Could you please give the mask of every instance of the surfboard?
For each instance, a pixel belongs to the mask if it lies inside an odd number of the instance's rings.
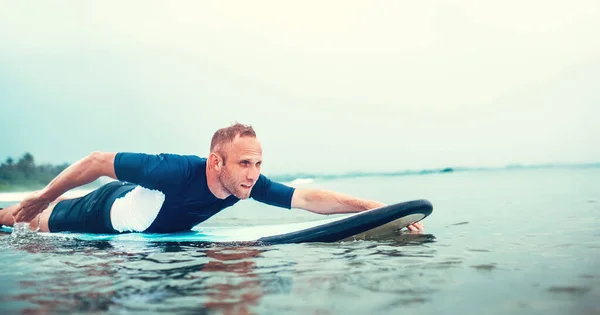
[[[432,213],[433,209],[432,204],[427,200],[421,199],[394,204],[357,213],[336,216],[331,218],[305,222],[271,225],[245,226],[206,226],[202,224],[194,227],[191,231],[185,232],[163,234],[151,233],[94,234],[62,232],[56,233],[37,233],[46,237],[61,237],[92,241],[134,241],[157,242],[173,242],[242,243],[274,244],[325,242],[333,242],[353,240],[366,240],[376,238],[380,239],[390,234],[395,233],[411,224],[421,221]],[[1,230],[5,232],[11,232],[12,228],[4,226]]]

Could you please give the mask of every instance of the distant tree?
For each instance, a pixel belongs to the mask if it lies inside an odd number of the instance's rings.
[[[0,164],[0,191],[17,190],[39,189],[47,184],[62,171],[69,166],[69,164],[53,165],[49,164],[39,165],[35,165],[35,159],[31,153],[26,153],[15,162],[14,158],[8,157],[5,162]]]
[[[20,171],[24,173],[25,177],[28,178],[32,176],[35,172],[35,163],[33,155],[29,153],[25,153],[19,160],[17,163],[17,167]]]
[[[18,164],[18,165],[22,165],[33,166],[34,164],[34,159],[33,155],[29,153],[26,153],[19,159]]]

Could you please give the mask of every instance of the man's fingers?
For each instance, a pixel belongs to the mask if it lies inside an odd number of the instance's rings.
[[[16,221],[14,222],[18,222],[15,220],[17,220],[21,213],[22,209],[22,207],[18,207],[17,210],[16,208],[12,215],[14,220]]]
[[[27,211],[27,209],[23,207],[21,207],[16,209],[13,215],[13,220],[14,218],[15,222],[27,222],[31,221],[32,218],[28,220],[27,220],[31,215],[31,214],[27,212],[31,212],[32,211]]]
[[[17,213],[19,214],[15,214],[13,217],[16,223],[17,222],[21,222],[22,220],[23,214],[21,213]]]
[[[20,214],[22,215],[17,216],[15,220],[15,222],[29,222],[32,220],[28,218],[29,216],[24,214]]]
[[[407,226],[407,229],[411,231],[420,231],[424,229],[424,227],[423,223],[419,222],[415,223],[414,223]]]

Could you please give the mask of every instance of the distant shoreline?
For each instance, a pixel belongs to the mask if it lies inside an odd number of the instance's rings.
[[[326,180],[335,179],[366,177],[386,177],[407,176],[420,175],[439,174],[461,172],[484,171],[517,170],[549,169],[568,168],[580,168],[584,169],[591,168],[600,168],[600,162],[595,163],[580,163],[574,164],[565,163],[526,165],[518,164],[514,164],[498,167],[452,167],[433,169],[411,170],[383,172],[351,172],[335,174],[315,173],[302,173],[278,174],[268,175],[273,180],[287,182],[293,181],[299,179],[322,179]]]
[[[299,180],[304,180],[308,179],[315,180],[328,180],[367,177],[387,177],[408,176],[452,173],[461,172],[513,170],[554,169],[563,168],[572,168],[587,169],[600,168],[600,162],[596,163],[562,164],[549,164],[527,165],[513,164],[500,167],[451,167],[435,169],[411,170],[383,172],[358,172],[358,171],[334,174],[320,173],[309,173],[271,174],[264,174],[274,181],[290,183]],[[9,193],[31,191],[39,190],[45,187],[45,184],[39,183],[28,185],[19,184],[13,185],[4,182],[0,187],[0,193]],[[80,188],[93,189],[102,185],[105,181],[98,180]]]

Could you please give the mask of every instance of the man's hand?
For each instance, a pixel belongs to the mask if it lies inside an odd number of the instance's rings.
[[[15,222],[28,222],[32,221],[35,217],[37,215],[47,208],[52,200],[48,200],[42,196],[41,192],[36,191],[25,198],[18,206],[13,215]]]
[[[424,226],[422,222],[418,222],[407,226],[407,229],[412,232],[420,232],[424,231]],[[374,201],[373,201],[368,204],[368,209],[373,209],[383,207],[388,205],[385,204],[380,202]]]
[[[407,229],[413,232],[422,232],[424,230],[424,226],[423,223],[419,222],[412,224],[407,226]]]

